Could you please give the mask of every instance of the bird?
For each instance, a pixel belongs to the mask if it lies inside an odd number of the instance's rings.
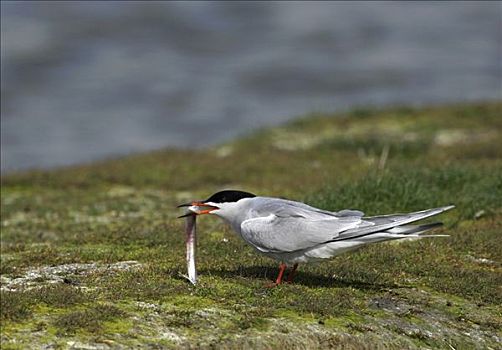
[[[376,216],[365,216],[362,211],[346,209],[334,212],[317,208],[301,202],[272,197],[264,197],[240,190],[224,190],[211,195],[208,199],[181,204],[177,208],[188,207],[187,213],[179,218],[191,215],[214,215],[222,219],[248,244],[258,252],[280,262],[278,275],[272,286],[276,286],[284,282],[284,274],[288,266],[292,267],[286,282],[292,283],[298,264],[328,259],[371,243],[409,238],[438,237],[448,235],[422,235],[422,233],[441,226],[440,222],[417,225],[410,223],[442,213],[455,207],[452,205],[403,214],[392,214]]]

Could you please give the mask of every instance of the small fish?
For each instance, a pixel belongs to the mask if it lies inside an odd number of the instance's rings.
[[[185,230],[186,234],[186,258],[187,262],[188,276],[184,276],[194,285],[196,285],[197,279],[197,274],[195,257],[196,249],[196,214],[186,216]]]
[[[196,263],[195,259],[196,249],[196,216],[214,209],[216,208],[209,205],[205,205],[201,202],[197,201],[194,201],[189,203],[179,205],[178,208],[184,207],[188,207],[187,212],[183,215],[182,215],[177,218],[186,218],[185,226],[186,240],[186,257],[187,263],[188,275],[182,275],[182,277],[186,278],[194,285],[196,285],[197,279]]]

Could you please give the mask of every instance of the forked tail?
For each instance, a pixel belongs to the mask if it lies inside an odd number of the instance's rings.
[[[337,237],[329,241],[330,242],[353,240],[367,241],[367,242],[416,237],[443,237],[449,235],[422,235],[423,233],[443,225],[439,222],[419,225],[410,225],[410,223],[433,216],[437,215],[443,212],[454,208],[454,206],[447,206],[445,207],[436,208],[405,214],[395,214],[362,218],[368,225],[361,227],[348,230],[342,233]]]

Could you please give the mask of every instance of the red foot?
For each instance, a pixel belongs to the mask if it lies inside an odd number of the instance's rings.
[[[279,269],[279,273],[277,278],[275,282],[268,283],[265,287],[270,288],[276,287],[277,286],[282,283],[283,276],[285,271],[287,267],[287,265],[283,263],[281,263]],[[295,272],[298,266],[298,264],[294,264],[294,265],[291,272],[288,277],[287,283],[291,283],[295,274]]]

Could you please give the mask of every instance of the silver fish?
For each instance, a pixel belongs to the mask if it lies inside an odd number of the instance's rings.
[[[195,257],[196,251],[196,215],[194,214],[192,215],[187,215],[186,218],[185,228],[186,236],[186,257],[188,274],[187,279],[194,285],[196,285],[197,279],[197,274]]]

